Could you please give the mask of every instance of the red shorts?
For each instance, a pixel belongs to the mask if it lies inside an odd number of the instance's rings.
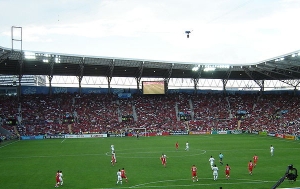
[[[248,170],[252,172],[253,168],[254,167],[249,167]]]
[[[125,175],[121,175],[121,177],[126,179],[127,177]]]
[[[197,174],[196,172],[192,172],[192,176],[194,177],[198,175]]]
[[[226,176],[227,175],[230,175],[230,171],[225,171]]]

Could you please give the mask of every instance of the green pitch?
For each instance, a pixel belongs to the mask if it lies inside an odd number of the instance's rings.
[[[284,174],[289,164],[293,164],[300,172],[300,142],[270,137],[242,134],[244,135],[203,135],[142,137],[138,139],[133,137],[115,138],[65,139],[54,139],[30,141],[16,141],[9,143],[2,143],[0,147],[0,184],[2,189],[18,189],[22,188],[41,189],[54,188],[56,170],[62,170],[64,175],[64,185],[59,188],[72,189],[131,188],[186,188],[225,189],[262,189],[271,188]],[[216,159],[216,163],[219,169],[219,179],[214,182],[208,159],[211,155]],[[123,181],[123,185],[116,185],[116,171],[125,167],[129,182]],[[259,159],[251,177],[248,172],[247,165],[254,155],[258,155]],[[197,165],[199,182],[192,182],[190,169],[193,164]],[[110,163],[111,158],[110,150],[111,143],[115,145],[117,162],[114,167]],[[280,188],[289,188],[300,186],[299,180],[293,183],[286,180],[280,185]],[[224,169],[227,162],[231,167],[231,177],[229,181],[225,179]],[[166,169],[161,165],[160,157],[163,152],[168,156]],[[221,151],[224,155],[223,166],[218,163],[218,155]],[[274,157],[270,156],[269,148],[271,144],[275,147]],[[190,151],[184,151],[186,140],[190,145]],[[179,150],[175,151],[175,141],[179,141]]]

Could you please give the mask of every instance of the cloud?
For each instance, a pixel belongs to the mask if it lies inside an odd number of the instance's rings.
[[[299,49],[299,28],[297,23],[300,17],[300,2],[291,0],[263,1],[246,1],[242,2],[238,0],[220,1],[194,1],[172,0],[157,1],[123,0],[87,1],[89,2],[64,0],[65,1],[43,2],[36,3],[36,1],[20,2],[22,6],[31,5],[33,10],[24,15],[24,10],[16,6],[16,14],[4,21],[4,25],[0,26],[1,38],[6,38],[9,42],[11,33],[9,23],[14,23],[23,27],[23,40],[28,46],[35,50],[63,51],[73,54],[77,52],[81,54],[87,53],[95,55],[152,59],[161,60],[177,60],[189,62],[224,62],[228,63],[255,62]],[[185,30],[191,30],[190,39],[186,38]],[[14,3],[4,3],[0,1],[0,5],[13,6]],[[2,14],[10,12],[5,9]],[[79,48],[83,46],[87,48]]]

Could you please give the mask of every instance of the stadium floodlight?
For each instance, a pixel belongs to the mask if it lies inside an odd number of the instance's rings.
[[[36,53],[28,52],[24,52],[24,58],[27,59],[36,59],[35,54]]]
[[[216,68],[214,67],[208,67],[204,68],[204,71],[206,72],[211,71],[215,71]]]
[[[60,63],[60,57],[55,57],[55,63]]]
[[[198,71],[199,70],[199,66],[196,66],[192,68],[192,71]]]

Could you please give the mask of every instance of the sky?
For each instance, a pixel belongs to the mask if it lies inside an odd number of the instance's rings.
[[[257,63],[264,60],[300,50],[300,0],[25,0],[0,0],[0,46],[12,49],[12,37],[11,26],[22,27],[22,47],[24,51],[36,51],[105,57],[128,58],[147,60],[157,60],[171,62],[222,64],[242,64]],[[14,39],[21,39],[21,30],[14,27],[13,32]],[[20,48],[20,42],[14,40],[13,45],[16,49]],[[187,37],[185,31],[191,31],[189,39]]]

